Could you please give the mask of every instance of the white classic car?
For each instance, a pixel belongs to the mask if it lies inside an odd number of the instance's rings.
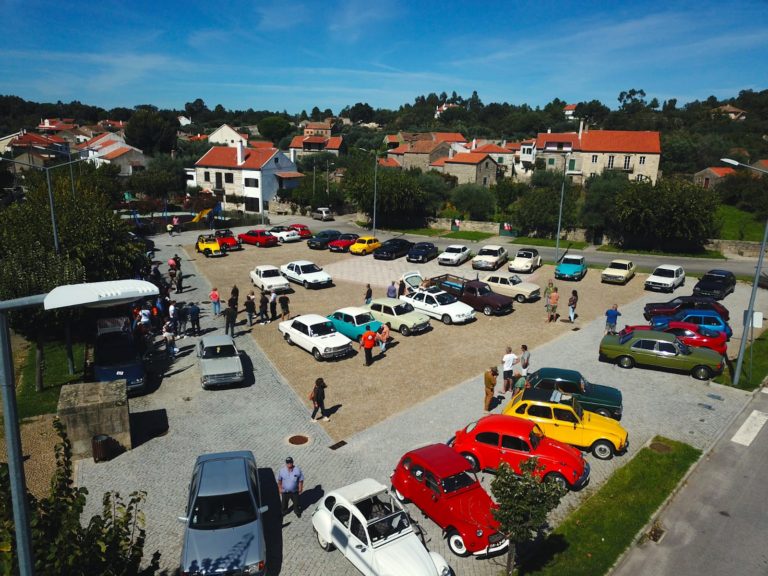
[[[275,226],[269,229],[269,233],[274,236],[278,238],[278,242],[282,243],[287,242],[296,242],[301,240],[301,237],[297,231],[291,228],[284,226]]]
[[[523,248],[518,250],[513,260],[509,264],[508,268],[510,272],[515,272],[530,273],[542,266],[542,261],[537,249],[531,248]]]
[[[659,265],[646,280],[644,286],[646,290],[654,290],[672,292],[679,286],[683,286],[685,282],[685,273],[683,267],[676,265]]]
[[[329,491],[321,500],[312,515],[312,523],[320,547],[327,552],[337,548],[364,576],[453,576],[453,571],[443,557],[436,553],[428,551],[417,534],[407,513],[385,486],[372,479],[365,479],[336,490]]]
[[[290,290],[290,283],[281,275],[280,271],[277,267],[270,265],[258,265],[250,272],[250,276],[253,286],[263,291],[271,291],[273,290],[277,292]]]
[[[520,303],[534,301],[540,299],[540,286],[537,284],[523,281],[517,274],[495,273],[482,278],[484,282],[488,283],[493,291],[516,299]]]
[[[475,312],[472,307],[460,301],[454,296],[436,287],[431,287],[426,289],[418,288],[408,294],[400,295],[400,300],[410,303],[413,308],[430,316],[441,320],[444,324],[449,325],[453,323],[466,323],[475,318]]]
[[[316,360],[320,361],[324,359],[344,356],[352,353],[352,341],[337,331],[330,320],[317,314],[307,314],[279,323],[278,328],[287,343],[291,345],[297,345],[312,354]]]
[[[468,260],[471,255],[470,249],[464,245],[449,245],[438,257],[438,264],[443,265],[450,265],[457,266]]]
[[[508,261],[508,253],[505,247],[497,245],[486,245],[481,248],[472,260],[472,268],[483,270],[495,270]]]
[[[299,260],[290,262],[280,267],[281,274],[290,281],[301,284],[306,288],[313,288],[332,285],[332,277],[311,261]]]

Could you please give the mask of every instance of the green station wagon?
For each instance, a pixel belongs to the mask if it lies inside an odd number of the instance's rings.
[[[723,357],[715,351],[704,348],[693,348],[683,344],[675,335],[651,330],[629,332],[623,335],[605,335],[599,346],[600,359],[614,361],[621,367],[628,369],[638,365],[690,373],[695,379],[706,380],[722,372],[724,365]]]
[[[430,321],[428,316],[415,310],[411,304],[398,299],[390,298],[381,298],[372,300],[366,307],[370,310],[373,317],[379,322],[388,324],[390,328],[401,333],[404,337],[425,331],[430,327]]]
[[[586,410],[597,413],[603,416],[620,420],[623,412],[623,401],[621,391],[613,387],[592,383],[588,381],[577,371],[565,369],[548,367],[539,369],[528,376],[527,380],[531,388],[553,391],[558,391],[565,395],[574,396]]]

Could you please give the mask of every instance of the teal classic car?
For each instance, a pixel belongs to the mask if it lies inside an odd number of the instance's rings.
[[[592,383],[586,380],[578,371],[558,368],[544,367],[528,375],[526,379],[531,388],[543,390],[555,390],[560,392],[564,395],[574,396],[586,410],[597,413],[603,416],[620,420],[623,412],[623,400],[621,391],[613,387]]]
[[[555,278],[565,280],[574,280],[579,281],[587,274],[587,266],[584,256],[578,255],[565,255],[557,265],[555,269]]]
[[[706,380],[723,372],[724,358],[715,351],[705,348],[692,348],[682,343],[675,335],[651,330],[642,330],[616,335],[607,335],[603,337],[599,349],[600,359],[616,362],[620,367],[628,369],[638,365],[689,373],[696,379]]]
[[[336,330],[350,339],[357,342],[368,327],[375,332],[381,327],[382,323],[374,319],[370,310],[360,307],[348,307],[337,310],[327,317],[332,323]]]

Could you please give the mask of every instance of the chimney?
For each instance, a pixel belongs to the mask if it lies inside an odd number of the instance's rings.
[[[449,150],[449,159],[454,157],[455,153],[455,151],[453,147],[452,146]]]
[[[547,130],[547,133],[550,134],[551,132],[551,128],[550,126]]]
[[[242,140],[238,141],[236,149],[237,149],[237,163],[238,165],[242,165],[244,161],[244,146]]]
[[[580,142],[581,138],[584,126],[584,122],[581,118],[579,121],[579,130],[578,134],[579,140]]]

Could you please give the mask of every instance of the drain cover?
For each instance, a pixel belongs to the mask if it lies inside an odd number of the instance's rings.
[[[303,445],[309,442],[309,437],[305,435],[293,435],[288,438],[288,443],[294,445]]]

